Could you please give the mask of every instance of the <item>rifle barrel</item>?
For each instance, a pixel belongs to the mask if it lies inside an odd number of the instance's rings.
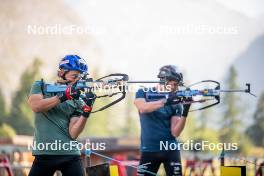
[[[165,83],[162,81],[128,81],[125,83]]]
[[[231,92],[246,92],[246,90],[237,89],[233,89],[231,90],[220,90],[220,92],[228,92],[226,93]]]

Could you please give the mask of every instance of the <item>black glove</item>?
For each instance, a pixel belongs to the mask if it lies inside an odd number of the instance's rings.
[[[63,102],[67,100],[75,99],[79,99],[81,93],[81,89],[76,88],[76,84],[68,86],[67,86],[66,90],[64,92],[60,93],[57,94],[57,95],[59,98],[61,102]]]
[[[92,110],[92,107],[87,105],[84,105],[82,108],[82,114],[81,115],[86,118],[89,118],[90,114]]]
[[[188,97],[190,98],[185,98],[184,102],[191,102],[187,104],[184,104],[183,107],[183,111],[182,116],[186,118],[188,115],[191,104],[192,100],[193,102],[192,97]]]
[[[96,98],[96,95],[94,93],[90,92],[89,92],[84,95],[86,96],[81,99],[85,102],[85,104],[82,108],[82,116],[86,118],[88,118],[89,117],[92,110],[93,105]]]

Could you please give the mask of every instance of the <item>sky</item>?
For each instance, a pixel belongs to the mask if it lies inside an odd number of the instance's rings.
[[[264,13],[264,1],[262,0],[216,0],[218,3],[222,4],[228,8],[229,8],[236,11],[241,13],[249,17],[254,18],[258,18],[262,15],[263,17]]]
[[[264,25],[259,26],[258,20],[263,17],[264,7],[263,2],[259,0],[201,0],[197,1],[191,0],[173,0],[161,1],[137,0],[133,1],[115,0],[111,1],[103,0],[91,0],[87,1],[83,0],[75,1],[68,0],[90,29],[100,49],[100,55],[101,59],[99,63],[91,58],[87,58],[88,62],[96,62],[100,67],[106,71],[111,72],[115,71],[128,73],[134,79],[140,80],[145,79],[155,79],[159,68],[164,65],[171,64],[178,66],[183,72],[187,81],[192,82],[198,81],[204,79],[209,79],[222,80],[227,72],[227,69],[242,52],[245,51],[252,41],[262,33]]]

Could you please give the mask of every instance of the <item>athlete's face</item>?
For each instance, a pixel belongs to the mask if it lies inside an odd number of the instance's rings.
[[[178,90],[178,86],[179,86],[177,81],[168,81],[166,86],[167,90],[173,92]]]
[[[79,75],[80,77],[80,72],[78,71],[70,71],[65,74],[65,79],[71,83],[74,83],[80,79]]]

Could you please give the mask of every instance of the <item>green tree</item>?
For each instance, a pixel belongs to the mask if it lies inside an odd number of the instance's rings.
[[[80,137],[104,137],[111,136],[112,134],[110,125],[114,123],[112,122],[110,122],[110,120],[112,116],[112,111],[113,107],[111,107],[100,112],[94,113],[91,114],[89,119],[83,132],[82,132]],[[109,97],[105,97],[107,98],[100,98],[96,99],[93,109],[96,110],[107,104],[111,101]],[[100,74],[100,70],[97,68],[95,68],[92,72],[92,74],[91,74],[93,78],[98,78],[100,77],[99,72]],[[95,91],[96,95],[101,95],[106,93],[104,92]]]
[[[223,117],[221,120],[220,138],[221,142],[238,142],[239,140],[239,134],[238,130],[240,125],[241,125],[240,121],[238,117],[241,111],[237,103],[239,99],[239,97],[235,94],[232,93],[228,94],[229,93],[225,94],[223,98],[223,102],[224,108]],[[238,88],[237,81],[237,72],[233,66],[229,69],[229,74],[226,82],[227,88],[232,89],[236,89]]]
[[[258,102],[257,108],[254,114],[254,121],[252,125],[247,129],[247,134],[250,138],[254,145],[255,144],[256,146],[263,147],[264,145],[264,94],[263,92]]]
[[[209,124],[210,120],[214,117],[212,109],[205,109],[207,110],[203,110],[199,113],[197,121],[199,122],[197,127],[195,130],[195,135],[196,141],[202,142],[203,141],[208,141],[211,143],[215,143],[215,144],[219,142],[219,137],[218,132],[214,127]],[[216,150],[214,151],[209,151],[217,153],[220,152]],[[207,103],[206,105],[208,105]]]
[[[247,154],[248,151],[251,146],[251,144],[248,139],[244,134],[242,120],[240,119],[244,109],[239,98],[238,94],[232,93],[226,93],[223,98],[223,107],[224,105],[223,115],[221,121],[220,135],[219,138],[220,142],[225,143],[237,143],[238,145],[238,152],[240,153]],[[226,82],[227,88],[232,89],[239,89],[239,87],[237,83],[237,77],[238,77],[236,69],[232,66],[231,66],[228,77]]]
[[[111,109],[107,109],[96,113],[92,113],[89,118],[85,128],[81,135],[81,137],[88,137],[86,136],[93,137],[104,137],[111,136],[112,134],[109,129],[109,125],[113,125],[113,121],[112,123],[109,123],[109,119],[107,119],[111,117]],[[95,110],[103,106],[108,103],[109,103],[109,100],[107,100],[97,99],[93,108]],[[108,98],[103,98],[106,99]]]
[[[21,77],[20,80],[20,87],[15,93],[12,99],[10,113],[8,119],[7,117],[8,123],[8,124],[14,128],[16,130],[17,134],[26,135],[32,135],[33,133],[33,113],[29,106],[28,107],[27,100],[28,94],[33,83],[39,76],[41,62],[39,59],[35,59],[33,63],[23,72]]]
[[[133,104],[133,96],[128,92],[126,98],[120,102],[109,108],[100,112],[92,113],[83,132],[82,131],[81,137],[93,136],[94,137],[110,137],[127,136],[131,136],[135,135],[138,136],[139,131],[138,129],[137,120],[134,115]],[[119,97],[121,95],[117,95],[110,98],[111,97],[100,98],[96,99],[93,110],[95,110],[109,103]],[[108,92],[103,92],[95,91],[96,95],[101,95],[109,93],[113,93],[112,90],[103,90]],[[101,77],[96,73],[100,73],[98,69],[95,69],[92,73],[92,77],[96,78]],[[117,88],[113,92],[119,91]]]
[[[3,124],[6,116],[6,110],[4,97],[2,93],[2,91],[0,88],[0,126]]]
[[[4,97],[0,88],[0,137],[10,137],[14,135],[15,135],[15,133],[14,129],[5,123],[6,119],[6,109]]]
[[[16,133],[14,129],[10,126],[5,123],[4,122],[1,126],[0,124],[0,137],[11,137],[15,135]]]
[[[187,120],[186,125],[181,135],[180,136],[180,140],[183,142],[193,141],[194,143],[199,142],[197,143],[201,143],[205,141],[209,141],[211,143],[218,143],[219,141],[218,136],[219,138],[218,131],[215,129],[214,129],[208,125],[208,121],[207,121],[210,117],[210,111],[208,111],[209,109],[208,110],[204,110],[199,113],[189,113]],[[220,152],[216,150],[214,151],[209,151],[207,148],[206,150],[208,151],[202,151],[205,152],[210,152],[217,153]]]
[[[210,108],[203,110],[199,111],[198,115],[196,116],[199,117],[195,120],[197,120],[197,124],[198,128],[201,132],[201,134],[203,133],[205,129],[206,129],[210,126],[209,122],[210,124],[212,117],[213,119],[213,113],[211,108]],[[204,105],[205,106],[209,105],[209,103],[205,102]]]
[[[195,115],[197,114],[191,113],[190,112],[187,118],[185,127],[181,134],[179,138],[180,138],[181,141],[185,141],[193,139],[196,139],[197,135],[196,137],[197,132],[196,134],[197,131],[196,131],[198,127],[197,122],[195,118]]]
[[[137,122],[137,118],[135,118],[134,114],[135,110],[133,102],[134,99],[132,94],[128,92],[126,97],[125,110],[124,115],[125,121],[124,126],[122,130],[122,135],[125,136],[139,136],[139,127]]]

